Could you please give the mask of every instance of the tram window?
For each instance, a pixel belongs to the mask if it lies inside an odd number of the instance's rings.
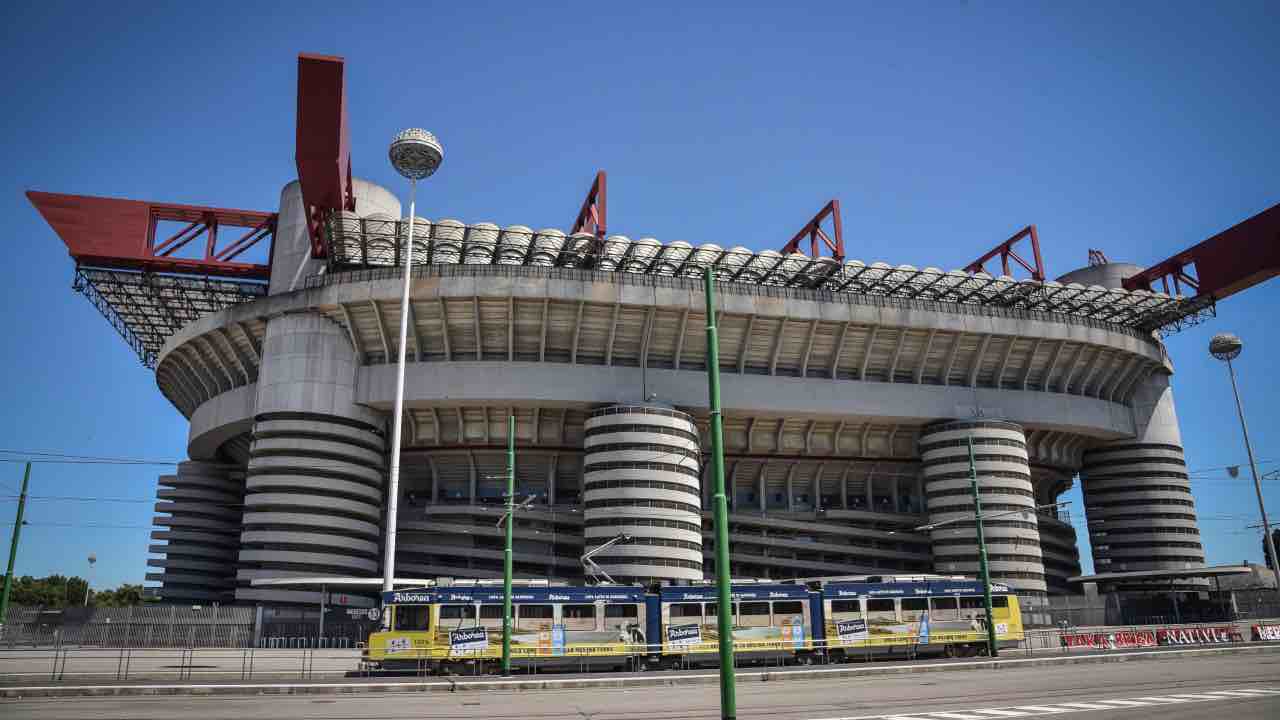
[[[797,601],[774,601],[773,605],[774,625],[794,625],[803,623],[803,606],[801,602]]]
[[[482,605],[480,608],[480,618],[482,621],[487,620],[497,621],[499,625],[501,624],[503,609],[502,605]]]
[[[439,615],[441,625],[445,627],[461,627],[474,625],[476,618],[476,609],[474,605],[441,605]]]
[[[738,620],[738,624],[744,627],[766,627],[770,626],[769,602],[743,602],[739,604]]]
[[[938,597],[934,598],[930,598],[930,620],[954,620],[959,618],[957,599],[953,597]]]
[[[394,616],[395,620],[393,629],[399,631],[424,631],[429,629],[429,606],[417,606],[401,605],[396,606]]]
[[[543,630],[552,629],[554,615],[553,605],[519,605],[516,623],[516,628],[524,630]]]
[[[858,619],[862,617],[862,612],[859,600],[831,600],[831,615],[833,620],[837,620]]]
[[[703,605],[703,612],[708,621],[709,622],[717,618],[718,612],[718,602],[710,602]]]
[[[566,630],[596,630],[596,607],[591,604],[567,604],[562,607],[563,622]]]
[[[672,620],[679,619],[687,619],[700,620],[702,616],[702,608],[700,603],[675,603],[670,605],[669,610],[669,615]]]
[[[961,610],[971,610],[984,609],[985,607],[984,601],[982,597],[960,597],[959,600]],[[993,606],[994,604],[994,597],[993,599]]]
[[[619,605],[605,605],[605,629],[610,630],[637,624],[639,619],[639,613],[638,606],[633,604],[623,604]]]
[[[903,598],[901,601],[901,612],[902,620],[907,621],[918,621],[923,614],[928,611],[928,598]]]
[[[1008,596],[992,596],[992,604],[993,608],[1007,608],[1009,605],[1009,600]]]
[[[892,599],[867,599],[868,619],[872,621],[879,620],[884,620],[897,621],[897,613],[895,607],[895,601]]]

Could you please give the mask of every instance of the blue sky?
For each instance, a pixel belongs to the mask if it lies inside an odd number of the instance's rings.
[[[1037,223],[1051,275],[1085,265],[1087,248],[1102,248],[1113,261],[1154,262],[1280,201],[1280,95],[1276,94],[1280,9],[1273,3],[1071,3],[775,4],[727,6],[493,3],[337,4],[155,7],[50,2],[11,8],[0,32],[6,118],[0,144],[8,261],[0,265],[0,313],[7,336],[0,359],[0,449],[172,460],[183,456],[187,427],[125,344],[70,285],[74,268],[63,246],[21,195],[28,188],[274,211],[281,187],[292,179],[296,54],[303,51],[346,56],[355,173],[400,189],[385,159],[386,143],[404,125],[431,128],[446,144],[446,163],[420,192],[420,215],[543,227],[568,225],[596,168],[610,171],[610,229],[633,236],[777,248],[832,196],[842,199],[848,255],[865,260],[958,268],[1026,224]],[[1231,329],[1247,341],[1238,365],[1254,442],[1264,471],[1280,468],[1280,392],[1268,374],[1280,353],[1280,281],[1223,302],[1217,320],[1170,338],[1177,406],[1193,471],[1245,462],[1225,368],[1205,355],[1210,335]],[[123,498],[132,502],[31,501],[18,573],[84,572],[88,552],[98,554],[95,585],[142,579],[157,467],[38,464],[31,479],[33,496]],[[1246,469],[1237,480],[1221,469],[1194,473],[1207,557],[1214,563],[1261,559],[1256,505]],[[21,465],[0,462],[0,496],[20,484]],[[1279,481],[1270,482],[1271,513],[1280,517]],[[1073,515],[1083,530],[1083,507],[1074,493]]]

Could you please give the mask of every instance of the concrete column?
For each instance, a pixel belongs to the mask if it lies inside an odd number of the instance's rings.
[[[946,421],[924,426],[919,443],[929,502],[929,523],[945,523],[931,531],[936,572],[977,576],[979,565],[969,467],[967,437],[973,438],[980,497],[983,503],[984,529],[992,580],[1008,584],[1021,594],[1044,595],[1046,584],[1028,457],[1022,428],[1013,422],[979,419]],[[1020,509],[1026,511],[997,518],[992,517]]]
[[[554,506],[556,502],[556,480],[558,461],[558,454],[554,454],[549,458],[548,465],[548,471],[546,484],[547,486],[547,502],[549,506]]]
[[[791,463],[788,467],[785,483],[786,503],[786,507],[787,511],[794,511],[793,492],[793,479],[796,466],[795,463]]]
[[[233,466],[214,463],[189,461],[179,464],[176,474],[160,477],[158,485],[155,525],[159,528],[150,536],[165,543],[150,546],[148,552],[165,555],[163,559],[147,560],[149,566],[162,569],[160,573],[148,573],[147,580],[160,580],[165,601],[202,603],[231,601],[234,593],[237,557],[243,511],[244,471]]]
[[[1086,450],[1080,475],[1096,572],[1180,569],[1204,566],[1205,560],[1168,374],[1156,373],[1144,380],[1135,391],[1133,406],[1137,434],[1133,439],[1114,441]],[[1206,590],[1207,580],[1179,581],[1179,587]]]
[[[767,509],[767,463],[763,463],[757,478],[758,502],[758,509],[763,514]]]
[[[469,452],[468,456],[469,472],[468,501],[470,505],[477,505],[478,483],[478,470],[474,454]]]
[[[691,416],[669,408],[650,405],[615,405],[592,411],[586,421],[583,498],[585,521],[598,524],[583,528],[585,545],[594,547],[622,532],[632,537],[632,543],[616,545],[595,558],[598,565],[620,582],[700,580],[703,576],[701,493],[699,478],[699,445],[696,426]]]
[[[354,402],[357,358],[345,329],[322,315],[298,312],[269,319],[263,344],[256,413],[247,474],[244,516],[240,544],[237,601],[317,604],[319,588],[252,588],[252,578],[331,575],[375,576],[380,570],[383,499],[385,483],[385,435],[382,415]]]

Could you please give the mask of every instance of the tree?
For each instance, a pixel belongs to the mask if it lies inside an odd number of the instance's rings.
[[[82,604],[87,584],[83,578],[52,575],[42,578],[34,578],[30,576],[15,577],[10,596],[10,605],[25,606],[41,606],[55,608],[60,608]]]
[[[139,605],[144,602],[142,584],[123,584],[114,590],[106,590],[92,595],[90,604],[99,607],[126,607]]]
[[[12,606],[41,607],[56,609],[80,606],[84,604],[87,583],[83,578],[53,575],[42,578],[27,576],[15,577],[11,592],[10,601]],[[124,584],[113,590],[105,590],[91,593],[88,604],[98,607],[123,607],[143,604],[142,585]]]

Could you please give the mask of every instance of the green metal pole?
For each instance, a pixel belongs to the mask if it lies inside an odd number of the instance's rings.
[[[504,571],[503,579],[504,583],[502,662],[502,675],[511,676],[511,642],[513,621],[512,614],[513,552],[513,523],[515,483],[515,418],[510,414],[508,424],[507,475],[505,528]]]
[[[977,542],[979,549],[979,557],[980,573],[983,586],[988,641],[989,657],[998,657],[996,633],[993,615],[992,593],[989,569],[987,547],[985,541],[982,514],[982,509],[978,485],[972,435],[968,435],[969,470],[975,513]]]
[[[718,338],[715,315],[714,284],[713,271],[709,266],[704,273],[706,313],[707,365],[710,412],[710,433],[712,456],[712,475],[714,479],[714,501],[715,550],[718,599],[717,623],[720,663],[721,719],[736,720],[736,698],[734,660],[728,519],[728,505],[725,487],[723,444],[723,424],[721,412],[719,378]]]
[[[13,530],[10,550],[2,594],[0,598],[0,625],[7,623],[7,613],[16,557],[23,520],[29,480],[31,469],[31,462],[26,462],[25,469],[17,510],[16,518]]]

